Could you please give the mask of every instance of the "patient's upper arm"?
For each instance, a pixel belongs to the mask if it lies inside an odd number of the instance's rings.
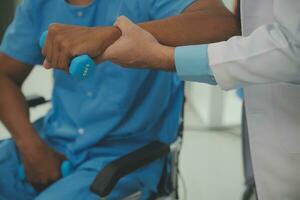
[[[2,53],[0,53],[0,75],[9,78],[14,81],[14,82],[20,86],[21,86],[24,81],[31,71],[33,67],[32,65],[25,64],[21,62]]]

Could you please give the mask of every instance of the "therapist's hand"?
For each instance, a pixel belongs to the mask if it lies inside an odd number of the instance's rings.
[[[113,26],[109,27],[87,27],[77,26],[58,24],[53,24],[49,26],[48,35],[43,48],[42,52],[45,57],[44,66],[46,69],[52,68],[56,68],[68,71],[69,67],[70,60],[74,57],[79,55],[86,54],[93,58],[97,60],[97,57],[101,56],[107,47],[113,43],[121,36],[121,32],[118,28]]]
[[[38,191],[42,191],[56,181],[61,177],[61,170],[60,172],[62,162],[65,160],[65,157],[52,149],[46,144],[38,137],[34,138],[31,138],[18,144],[18,149],[20,153],[25,170],[26,174],[26,180]]]
[[[109,60],[124,67],[149,68],[169,71],[175,71],[174,58],[174,48],[165,46],[160,44],[150,33],[144,30],[137,25],[132,22],[127,18],[122,16],[117,19],[115,24],[122,32],[122,36],[113,44],[109,47],[106,50],[97,62],[101,62]]]

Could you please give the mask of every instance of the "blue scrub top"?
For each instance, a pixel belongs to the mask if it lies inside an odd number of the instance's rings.
[[[116,151],[116,156],[156,139],[169,143],[176,138],[183,99],[183,90],[182,83],[175,74],[148,70],[142,70],[124,69],[110,62],[106,62],[97,66],[96,72],[85,81],[77,81],[62,71],[54,70],[54,86],[52,98],[52,108],[45,117],[44,126],[45,137],[50,144],[63,153],[74,163],[79,163],[86,159],[91,149],[107,145],[109,154]],[[193,2],[193,0],[95,0],[89,5],[84,7],[71,5],[64,0],[24,0],[17,9],[15,19],[8,29],[3,40],[0,50],[3,53],[24,63],[31,64],[41,64],[43,59],[38,43],[38,39],[51,23],[59,23],[86,26],[111,26],[119,15],[124,15],[137,23],[166,17],[179,14],[185,8]]]

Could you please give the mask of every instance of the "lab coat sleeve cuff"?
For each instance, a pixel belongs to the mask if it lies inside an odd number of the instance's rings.
[[[209,66],[208,53],[208,46],[206,45],[194,45],[190,46],[186,46],[178,47],[175,50],[175,64],[177,72],[181,79],[188,81],[193,81],[211,84],[216,86],[216,82],[215,80],[212,72]]]
[[[230,68],[228,67],[229,65],[230,67],[229,62],[224,62],[224,51],[226,51],[226,47],[225,46],[226,42],[219,42],[217,43],[213,43],[208,45],[208,51],[207,49],[208,55],[209,65],[214,75],[214,77],[217,83],[221,88],[225,90],[229,90],[239,88],[243,86],[239,85],[239,80],[231,76]]]

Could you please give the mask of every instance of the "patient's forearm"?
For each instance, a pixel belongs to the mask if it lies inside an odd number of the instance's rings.
[[[240,30],[239,21],[230,11],[226,9],[222,2],[218,0],[200,0],[193,4],[188,8],[181,15],[161,20],[140,24],[141,27],[149,32],[162,44],[169,46],[177,46],[195,44],[212,43],[226,40],[234,35],[240,35]]]
[[[17,145],[22,146],[23,143],[29,140],[33,140],[38,137],[30,121],[29,117],[29,113],[25,99],[21,92],[20,88],[9,78],[7,76],[0,73],[0,89],[1,93],[0,104],[0,119],[8,129],[12,135],[13,138],[17,144]]]

